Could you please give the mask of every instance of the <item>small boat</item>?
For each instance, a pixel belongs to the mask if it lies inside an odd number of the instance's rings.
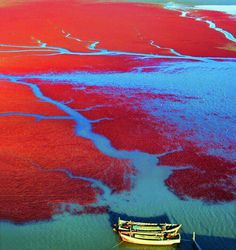
[[[178,233],[169,237],[168,238],[168,234],[162,235],[156,235],[152,233],[148,235],[148,234],[143,235],[136,232],[132,232],[131,234],[127,234],[123,232],[119,232],[119,234],[122,240],[126,242],[137,244],[148,245],[165,246],[169,245],[178,244],[181,242],[181,235]]]
[[[151,223],[139,222],[129,221],[123,220],[119,218],[118,220],[118,224],[116,226],[116,231],[120,232],[131,231],[142,233],[144,234],[144,232],[151,232],[151,231],[155,234],[173,233],[177,233],[180,229],[182,225],[181,224],[177,224],[159,223]]]

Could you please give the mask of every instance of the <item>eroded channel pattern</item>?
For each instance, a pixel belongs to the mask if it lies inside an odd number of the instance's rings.
[[[0,50],[1,60],[0,89],[1,103],[0,107],[1,145],[0,155],[2,176],[1,185],[1,219],[21,223],[30,221],[51,219],[54,213],[63,211],[67,204],[79,204],[75,209],[74,213],[93,212],[106,212],[114,195],[128,190],[132,195],[132,189],[136,184],[137,176],[142,176],[150,168],[167,168],[173,171],[164,184],[180,198],[192,198],[212,202],[222,202],[235,200],[235,133],[233,126],[235,122],[232,93],[234,88],[235,56],[235,36],[227,24],[236,22],[231,16],[224,14],[225,22],[220,21],[223,13],[208,13],[209,18],[201,17],[201,10],[180,9],[172,6],[122,3],[79,3],[74,6],[64,2],[51,3],[53,8],[47,8],[48,1],[39,4],[33,2],[14,6],[8,5],[0,9],[0,13],[5,25],[0,34]],[[104,16],[113,9],[112,22],[108,22]],[[20,22],[13,22],[11,18],[14,14]],[[222,87],[222,79],[228,83]],[[25,12],[30,7],[32,12]],[[93,24],[89,29],[87,23]],[[127,7],[131,13],[126,12]]]

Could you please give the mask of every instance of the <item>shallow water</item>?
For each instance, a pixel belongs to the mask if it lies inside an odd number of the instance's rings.
[[[1,223],[1,250],[30,249],[40,250],[47,249],[78,249],[82,250],[93,249],[109,249],[120,242],[117,235],[113,232],[111,224],[118,215],[141,217],[161,217],[169,220],[173,222],[181,222],[183,226],[182,238],[185,240],[190,240],[192,232],[195,231],[197,235],[197,241],[203,249],[234,249],[236,239],[235,230],[235,202],[218,205],[203,204],[202,202],[190,200],[186,201],[179,199],[169,191],[161,182],[167,177],[169,171],[161,168],[147,170],[145,176],[139,177],[133,190],[130,192],[105,197],[104,203],[110,205],[111,209],[110,214],[73,216],[68,214],[54,217],[53,221],[47,222],[31,223],[27,225],[15,225],[4,222]],[[117,247],[120,249],[156,249],[155,247],[150,247],[136,246],[122,243]],[[191,241],[183,241],[180,247],[165,247],[157,249],[192,249]],[[151,193],[150,190],[156,190]]]
[[[110,208],[110,215],[90,215],[74,216],[67,214],[59,216],[55,216],[54,220],[49,222],[39,222],[22,225],[15,225],[11,223],[1,222],[0,226],[1,230],[1,250],[16,249],[55,249],[108,249],[119,242],[118,238],[112,231],[112,222],[114,223],[118,215],[142,218],[165,218],[161,221],[169,221],[183,224],[183,239],[190,239],[192,232],[195,231],[198,237],[198,241],[203,249],[233,249],[236,241],[235,226],[236,217],[235,212],[236,203],[232,202],[224,204],[207,204],[200,201],[192,200],[181,200],[167,189],[163,182],[171,172],[165,167],[161,167],[146,168],[153,164],[146,160],[142,162],[144,169],[139,169],[139,173],[136,178],[134,188],[129,192],[124,192],[120,194],[112,194],[106,191],[99,200],[99,205],[108,205]],[[188,249],[189,244],[183,242],[180,249]],[[128,245],[121,245],[120,248],[131,249]],[[217,247],[214,246],[217,241]],[[137,249],[132,246],[132,249]]]

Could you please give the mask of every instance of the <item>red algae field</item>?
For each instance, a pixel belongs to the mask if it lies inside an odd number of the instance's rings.
[[[236,107],[235,99],[236,83],[236,15],[215,5],[212,10],[206,7],[159,3],[140,3],[101,1],[32,1],[12,1],[0,3],[1,26],[0,31],[0,169],[0,232],[3,236],[1,250],[10,249],[74,249],[78,246],[73,237],[80,232],[83,236],[78,249],[107,249],[118,243],[118,239],[112,235],[110,222],[114,220],[114,215],[134,216],[142,218],[166,215],[170,221],[182,223],[186,236],[196,230],[205,249],[211,249],[216,241],[220,249],[233,249],[236,239],[233,230],[236,195]],[[91,223],[98,226],[101,220],[104,225],[103,231],[97,233],[96,240],[90,241],[91,234],[86,231]],[[109,235],[105,241],[97,248],[97,244],[104,235]],[[43,235],[45,242],[37,241],[37,234]],[[229,223],[229,227],[221,229],[219,223]],[[207,221],[210,228],[200,226]],[[191,249],[187,244],[179,249]],[[125,245],[119,248],[131,249]],[[50,233],[54,240],[47,238]],[[62,234],[66,241],[61,242]]]

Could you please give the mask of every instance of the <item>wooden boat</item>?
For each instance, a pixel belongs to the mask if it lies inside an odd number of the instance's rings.
[[[175,236],[177,233],[178,232],[173,232],[169,233],[162,231],[163,232],[157,231],[117,231],[120,232],[125,235],[131,235],[135,233],[141,235],[154,235],[163,236],[167,235],[171,237],[171,236]]]
[[[151,231],[155,234],[160,233],[158,234],[169,233],[177,233],[180,229],[182,225],[181,224],[177,224],[159,223],[151,223],[139,222],[129,221],[123,220],[119,218],[118,221],[118,225],[117,223],[116,230],[119,232],[129,231],[140,232],[151,232]]]
[[[149,235],[145,234],[147,235],[140,234],[136,232],[132,232],[131,234],[127,234],[123,232],[119,232],[119,234],[122,240],[130,243],[146,245],[166,246],[168,245],[179,244],[181,241],[181,237],[179,233],[175,234],[174,236],[172,235],[171,237],[167,237],[167,235],[156,235],[152,233]]]

